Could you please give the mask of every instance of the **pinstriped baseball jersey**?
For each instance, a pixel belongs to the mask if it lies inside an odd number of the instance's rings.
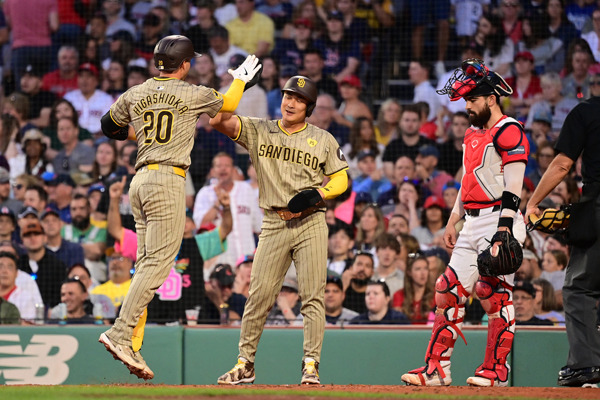
[[[183,81],[173,78],[162,78],[158,77],[149,79],[145,82],[128,90],[111,106],[111,116],[116,123],[122,126],[131,123],[134,127],[138,144],[138,153],[135,168],[139,169],[143,165],[154,163],[179,167],[187,170],[191,162],[190,155],[193,146],[196,123],[201,113],[206,113],[213,118],[221,108],[223,103],[222,95],[215,90],[202,86],[195,86]]]
[[[286,208],[290,199],[300,191],[319,188],[323,182],[324,175],[331,175],[348,167],[347,163],[339,146],[335,139],[329,132],[307,123],[304,129],[293,134],[289,134],[280,126],[280,122],[240,116],[241,129],[236,141],[248,150],[257,174],[259,186],[259,204],[262,209]]]

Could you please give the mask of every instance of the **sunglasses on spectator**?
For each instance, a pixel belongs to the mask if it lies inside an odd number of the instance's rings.
[[[13,187],[18,190],[20,190],[25,186],[22,184],[13,184]]]
[[[600,81],[590,81],[589,85],[592,86],[600,85]]]

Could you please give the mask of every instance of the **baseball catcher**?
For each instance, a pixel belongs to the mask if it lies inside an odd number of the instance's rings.
[[[463,98],[472,125],[465,133],[463,148],[463,176],[459,193],[444,233],[445,246],[453,249],[451,260],[444,273],[437,279],[435,299],[437,306],[432,334],[425,356],[425,366],[410,371],[400,377],[406,384],[424,386],[446,386],[451,384],[451,357],[456,340],[464,337],[461,331],[465,311],[464,304],[473,292],[477,295],[489,319],[487,343],[483,362],[467,380],[468,385],[484,387],[507,385],[509,369],[507,358],[511,350],[514,333],[514,308],[512,302],[513,273],[520,265],[523,257],[521,247],[526,235],[525,225],[519,209],[520,196],[529,149],[522,125],[515,120],[503,114],[499,105],[501,96],[509,96],[513,91],[500,75],[488,69],[481,60],[467,59],[454,73],[439,94],[449,95],[451,102]],[[464,228],[458,237],[455,225],[465,216]]]

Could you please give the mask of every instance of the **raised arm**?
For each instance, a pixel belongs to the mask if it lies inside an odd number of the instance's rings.
[[[219,112],[215,117],[210,119],[209,122],[212,127],[222,133],[235,140],[239,135],[241,127],[240,121],[238,117],[234,117],[233,113]]]

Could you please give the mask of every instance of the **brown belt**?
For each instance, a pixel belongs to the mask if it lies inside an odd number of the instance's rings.
[[[294,219],[302,219],[314,213],[314,212],[321,211],[319,207],[309,207],[309,208],[301,212],[296,213],[292,213],[289,209],[285,208],[273,208],[273,210],[279,215],[282,220],[287,221]]]

